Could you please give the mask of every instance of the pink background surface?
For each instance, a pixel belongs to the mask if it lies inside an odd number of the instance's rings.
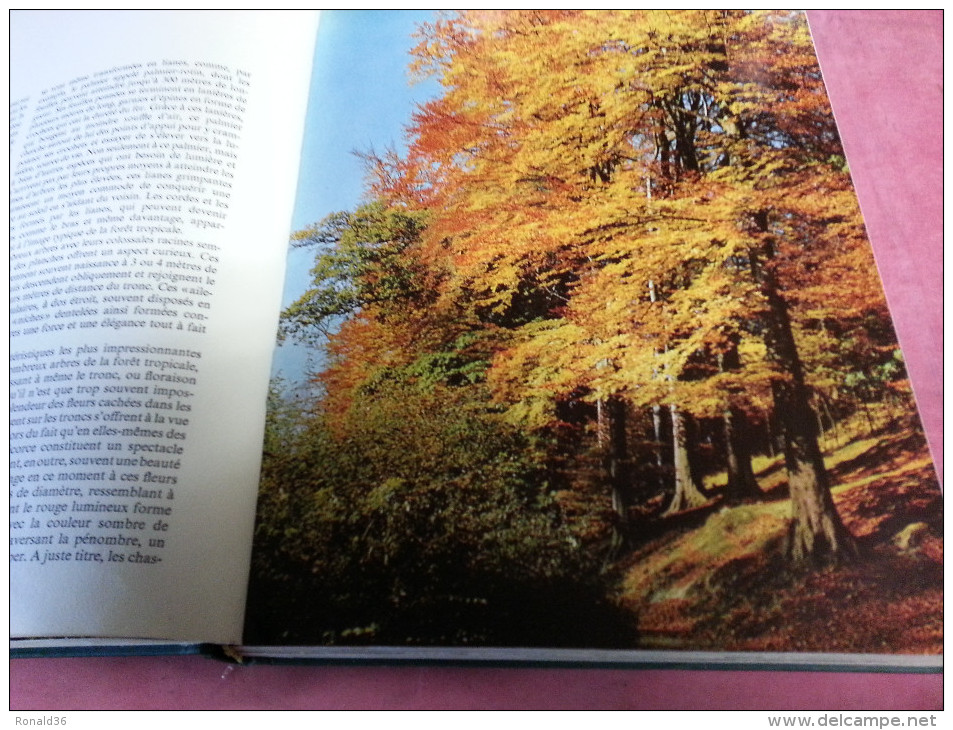
[[[11,710],[156,709],[590,709],[932,710],[942,708],[942,675],[848,673],[472,667],[234,666],[201,657],[138,657],[132,658],[20,659],[10,662]],[[810,11],[809,17],[849,161],[941,479],[942,475],[942,11]]]

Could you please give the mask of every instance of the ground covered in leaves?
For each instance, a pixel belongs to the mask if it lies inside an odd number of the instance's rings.
[[[927,450],[917,438],[887,431],[831,449],[825,454],[837,509],[861,548],[861,557],[848,563],[814,570],[793,570],[785,556],[785,534],[789,508],[783,469],[772,461],[762,464],[758,474],[769,500],[730,507],[707,506],[694,516],[682,514],[672,517],[672,529],[640,546],[621,566],[618,602],[638,617],[638,630],[642,647],[716,650],[938,654],[942,652],[942,510],[940,493]]]

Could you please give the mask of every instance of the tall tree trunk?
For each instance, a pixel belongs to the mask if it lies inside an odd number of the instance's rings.
[[[760,497],[761,493],[751,465],[751,451],[747,440],[748,430],[747,418],[742,410],[727,408],[723,414],[726,448],[727,474],[726,498],[729,503],[735,504]]]
[[[608,440],[606,456],[606,470],[610,480],[613,510],[619,518],[624,527],[628,521],[628,473],[627,466],[628,450],[626,434],[627,424],[627,410],[625,401],[617,397],[610,397],[605,404],[608,417]]]
[[[662,411],[661,406],[656,404],[652,406],[652,418],[654,437],[654,445],[657,475],[659,487],[664,489],[665,483],[664,472],[664,463],[662,437]]]
[[[819,443],[821,445],[822,449],[827,448],[826,435],[821,415],[817,408],[813,408],[817,424],[817,431]]]
[[[652,405],[652,418],[655,442],[656,463],[659,487],[664,489],[665,485],[664,465],[662,441],[662,418],[661,414],[662,408],[659,404]],[[649,300],[653,303],[657,302],[657,290],[654,280],[650,279],[648,282]],[[649,178],[647,192],[647,197],[651,200],[651,181]],[[658,369],[653,367],[653,379],[659,377]],[[657,349],[653,354],[658,355]]]
[[[623,526],[628,522],[628,472],[627,467],[628,449],[626,433],[627,425],[627,410],[625,401],[617,397],[611,397],[605,400],[597,401],[597,443],[602,456],[603,470],[609,483],[612,508]]]
[[[770,236],[767,212],[762,210],[753,217],[761,237],[761,245],[750,252],[752,271],[770,310],[767,325],[766,342],[770,355],[788,377],[774,387],[775,406],[783,428],[785,466],[787,471],[792,509],[789,543],[790,555],[794,562],[819,564],[854,556],[857,550],[854,540],[843,524],[834,506],[827,474],[817,436],[817,422],[810,404],[809,393],[794,336],[787,304],[780,293],[771,267],[764,264],[774,259],[774,247]]]
[[[723,412],[723,420],[725,440],[727,474],[726,493],[726,501],[733,504],[760,497],[761,493],[751,465],[751,450],[748,441],[750,435],[747,416],[742,410],[728,405]],[[740,368],[740,359],[738,351],[739,338],[735,335],[728,350],[718,356],[719,371],[724,372]]]
[[[671,514],[702,505],[708,500],[696,484],[691,472],[688,454],[685,418],[674,403],[670,408],[672,424],[674,455],[675,491],[674,498],[664,514]]]
[[[834,417],[829,405],[828,400],[825,396],[821,395],[818,401],[823,409],[827,419],[828,425],[828,430],[832,435],[833,444],[836,449],[840,444],[840,438],[838,424]]]
[[[833,503],[828,477],[816,436],[816,422],[803,391],[796,383],[778,384],[775,395],[776,407],[782,415],[785,447],[784,453],[792,507],[792,523],[790,528],[789,545],[790,554],[794,562],[820,564],[854,556],[857,550],[853,539],[842,522]]]

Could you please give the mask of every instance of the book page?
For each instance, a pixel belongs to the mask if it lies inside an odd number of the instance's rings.
[[[279,304],[317,20],[312,12],[13,12],[11,19],[11,635],[15,637],[95,636],[231,643],[240,639],[261,447],[265,398]]]

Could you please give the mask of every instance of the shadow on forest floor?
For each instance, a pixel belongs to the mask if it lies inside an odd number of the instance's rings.
[[[772,485],[764,502],[729,506],[717,502],[665,520],[666,531],[642,535],[641,546],[620,562],[619,603],[637,615],[641,646],[649,647],[712,650],[907,653],[940,653],[942,649],[942,501],[927,451],[921,440],[905,434],[884,432],[868,439],[851,442],[826,454],[836,508],[861,548],[862,557],[850,563],[811,571],[793,569],[784,553],[789,511],[785,481]],[[772,471],[761,469],[759,480]]]

